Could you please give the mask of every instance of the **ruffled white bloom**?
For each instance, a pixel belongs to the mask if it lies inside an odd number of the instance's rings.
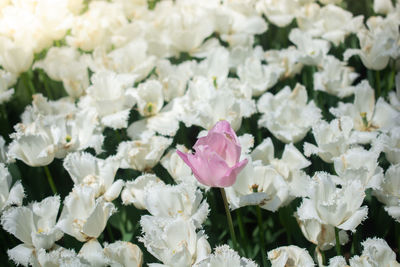
[[[177,97],[183,96],[185,92],[187,84],[189,80],[193,74],[193,62],[183,62],[178,65],[173,65],[167,60],[161,60],[157,62],[156,71],[159,80],[163,86],[162,94],[164,98],[164,100],[168,102]]]
[[[364,28],[360,30],[357,34],[360,44],[360,49],[347,49],[344,54],[344,59],[346,60],[354,55],[359,55],[365,67],[375,70],[381,70],[385,68],[389,61],[390,57],[397,58],[400,54],[398,50],[400,38],[398,28],[400,24],[397,19],[383,19],[379,17],[370,17],[367,22],[368,29]]]
[[[139,113],[143,116],[151,116],[157,114],[161,109],[163,107],[164,99],[162,91],[162,85],[159,81],[155,80],[148,80],[140,84],[135,92],[134,96],[136,100]]]
[[[290,190],[290,194],[293,198],[308,195],[308,189],[310,185],[310,180],[308,176],[301,170],[307,167],[311,164],[296,147],[292,144],[285,145],[281,159],[274,158],[274,147],[271,139],[267,138],[252,151],[251,156],[253,160],[261,160],[262,164],[269,165],[275,169],[285,180]]]
[[[284,69],[278,66],[272,65],[263,65],[261,62],[263,58],[261,46],[254,49],[253,55],[246,58],[244,62],[237,67],[237,73],[239,77],[241,82],[245,83],[252,91],[252,96],[258,96],[265,92],[268,89],[272,87],[277,83],[278,79],[284,71]]]
[[[295,214],[298,223],[303,234],[306,239],[316,245],[321,250],[328,250],[335,246],[336,242],[335,237],[335,231],[334,226],[320,223],[317,219],[310,219],[302,220]],[[343,245],[347,243],[349,239],[345,231],[339,231],[339,236],[340,244]]]
[[[66,267],[70,266],[83,267],[88,267],[92,265],[83,258],[76,254],[75,250],[66,249],[62,247],[55,245],[53,249],[47,252],[45,249],[40,249],[36,251],[36,255],[32,259],[32,266],[55,266]]]
[[[322,69],[315,73],[313,77],[314,81],[314,90],[318,90],[323,91],[330,94],[335,95],[341,98],[346,97],[354,93],[355,89],[352,85],[355,80],[359,75],[352,68],[347,66],[345,62],[342,62],[331,55],[327,55],[322,61],[321,67]]]
[[[223,245],[215,248],[214,253],[210,255],[204,260],[198,263],[195,267],[257,267],[258,265],[253,261],[243,257],[240,257],[238,253],[230,248],[228,245]]]
[[[64,199],[64,206],[57,225],[63,232],[74,237],[78,240],[82,242],[86,241],[92,238],[98,238],[104,229],[110,216],[116,211],[114,204],[106,201],[101,197],[97,199],[95,197],[95,192],[92,187],[79,185],[74,187],[71,193]]]
[[[71,47],[51,47],[46,54],[46,56],[43,60],[37,61],[32,68],[42,68],[50,78],[56,81],[62,81],[65,89],[69,96],[76,98],[82,96],[89,85],[88,65],[85,56],[80,54],[77,50]]]
[[[339,102],[338,108],[330,108],[330,112],[337,117],[349,116],[353,121],[354,131],[351,138],[353,143],[370,143],[377,135],[376,129],[385,132],[389,130],[400,123],[399,116],[400,118],[400,112],[396,111],[393,107],[380,97],[376,103],[375,102],[374,92],[367,81],[365,80],[356,86],[354,103],[345,103]]]
[[[258,205],[262,208],[272,211],[275,211],[286,203],[289,198],[289,188],[284,179],[272,166],[263,166],[260,161],[252,162],[250,157],[246,166],[239,174],[235,183],[231,187],[225,188],[228,201],[232,210],[249,205]]]
[[[343,256],[336,256],[334,257],[329,259],[329,263],[328,267],[346,267],[348,266],[346,260]]]
[[[292,245],[290,246],[280,247],[276,249],[272,250],[268,252],[268,259],[271,261],[272,267],[280,267],[291,266],[304,267],[315,266],[314,262],[309,254],[305,249]]]
[[[104,196],[105,201],[111,201],[118,197],[124,184],[124,181],[120,179],[114,182],[114,179],[120,163],[115,157],[110,157],[104,160],[103,159],[99,159],[86,152],[77,152],[71,153],[64,159],[63,165],[71,177],[75,185],[85,185],[93,188],[95,192],[95,197]]]
[[[317,144],[317,146],[306,142],[304,144],[304,154],[308,157],[312,154],[316,154],[323,160],[328,163],[331,163],[335,157],[338,157],[346,152],[349,147],[349,142],[351,131],[353,127],[353,121],[348,117],[345,116],[338,119],[333,120],[329,123],[323,120],[320,121],[312,127],[312,131]]]
[[[400,222],[400,179],[399,181],[400,173],[400,164],[395,164],[397,165],[392,165],[387,169],[381,188],[382,189],[374,190],[373,193],[377,198],[377,199],[385,205],[385,209],[388,214],[398,222]]]
[[[358,180],[350,181],[338,188],[334,182],[335,176],[322,172],[317,172],[313,178],[314,181],[310,189],[310,194],[309,198],[303,198],[303,201],[301,205],[297,210],[298,218],[302,220],[314,219],[321,223],[333,226],[343,230],[350,230],[354,232],[356,227],[367,217],[368,210],[367,206],[361,206],[365,196],[364,188]]]
[[[54,145],[52,141],[47,134],[37,133],[39,134],[26,134],[18,136],[14,136],[13,142],[9,145],[9,149],[7,155],[10,161],[17,159],[22,161],[26,164],[30,166],[44,166],[50,164],[53,160],[55,155],[55,151]]]
[[[399,267],[400,263],[396,261],[396,254],[388,245],[385,240],[378,238],[369,238],[362,243],[363,249],[361,256],[355,256],[350,259],[350,265],[356,267],[371,266],[375,267],[382,266],[388,266]]]
[[[257,104],[257,109],[263,114],[257,124],[261,127],[265,127],[277,138],[283,142],[288,143],[292,142],[294,143],[299,141],[304,138],[307,133],[311,128],[321,117],[321,110],[315,105],[314,101],[310,101],[307,105],[307,93],[305,87],[299,84],[298,83],[292,92],[288,86],[279,91],[276,95],[266,92],[259,100]]]
[[[31,166],[41,166],[46,165],[53,161],[54,157],[61,158],[65,157],[68,152],[82,150],[91,147],[95,149],[98,154],[101,150],[102,143],[104,138],[100,132],[98,125],[97,116],[95,110],[91,109],[78,109],[71,99],[60,99],[56,101],[49,101],[41,95],[34,95],[32,106],[28,106],[22,116],[22,122],[15,126],[16,132],[11,135],[14,140],[9,146],[8,156],[10,160],[17,159],[21,160]]]
[[[264,1],[258,1],[256,8],[259,12],[264,14],[271,22],[279,27],[284,27],[290,24],[293,19],[297,13],[300,6],[299,1],[291,0],[268,0]]]
[[[30,67],[33,61],[33,52],[32,47],[22,46],[18,43],[11,40],[4,36],[0,36],[0,64],[6,71],[18,76],[20,73],[27,71]]]
[[[400,163],[400,127],[393,127],[389,132],[385,134],[381,134],[378,138],[374,140],[373,144],[377,147],[382,147],[384,153],[386,158],[390,163],[395,164]]]
[[[139,139],[144,140],[149,138],[157,133],[163,135],[173,137],[179,129],[179,111],[176,104],[174,106],[174,100],[161,109],[157,114],[145,118],[134,122],[127,128],[127,133],[129,137],[133,140]],[[149,111],[153,112],[153,108],[156,105],[149,101],[144,107],[143,112],[148,113]],[[140,100],[138,101],[144,101],[142,102],[144,105],[146,101]],[[160,106],[162,103],[160,100]]]
[[[375,13],[386,14],[390,13],[393,9],[393,5],[391,0],[374,0],[373,4],[373,8]]]
[[[213,33],[215,27],[213,22],[210,18],[210,14],[208,9],[201,6],[183,2],[178,2],[178,3],[169,7],[167,13],[160,19],[163,26],[164,34],[168,37],[172,50],[175,54],[179,54],[179,52],[195,53],[199,48],[205,39]]]
[[[110,244],[105,244],[104,249],[104,253],[107,258],[112,262],[113,266],[129,266],[138,267],[142,266],[143,256],[142,252],[138,246],[129,242],[123,241],[117,241]]]
[[[196,233],[195,226],[191,221],[183,219],[182,217],[171,219],[160,218],[146,215],[141,217],[140,223],[142,227],[144,235],[140,240],[142,241],[149,252],[155,257],[166,265],[180,267],[192,266],[204,259],[211,253],[211,249],[205,235],[200,232]]]
[[[208,215],[209,209],[208,203],[206,201],[202,201],[202,193],[192,185],[182,183],[174,186],[157,183],[150,187],[146,187],[143,193],[145,198],[143,200],[145,208],[150,212],[150,214],[158,218],[174,218],[181,217],[192,220],[196,228],[200,228],[204,222]]]
[[[145,198],[145,192],[147,192],[147,189],[152,187],[156,185],[156,184],[160,184],[164,185],[164,182],[157,177],[153,174],[145,174],[138,177],[132,181],[127,181],[123,190],[121,194],[121,198],[124,205],[132,204],[138,209],[146,209]]]
[[[200,76],[196,76],[189,84],[188,92],[182,97],[176,100],[175,104],[177,109],[179,110],[179,119],[184,122],[186,126],[197,125],[210,130],[214,124],[223,119],[231,122],[232,128],[236,130],[240,128],[242,117],[248,117],[255,112],[255,105],[253,100],[249,99],[235,97],[234,93],[227,83],[220,85],[216,89],[210,80]]]
[[[121,160],[121,168],[131,168],[136,170],[141,171],[147,170],[153,168],[160,160],[163,154],[172,142],[172,139],[160,136],[152,136],[148,139],[142,140],[128,141],[120,143],[118,147],[117,157]]]
[[[87,90],[87,96],[80,99],[79,106],[83,108],[87,107],[91,107],[95,109],[103,125],[115,129],[126,128],[130,110],[136,102],[132,96],[134,89],[129,87],[133,86],[135,80],[135,76],[131,75],[117,74],[110,71],[100,71],[91,76],[92,85]]]
[[[207,50],[206,58],[199,63],[194,65],[193,76],[203,76],[209,80],[211,80],[216,88],[219,88],[221,84],[225,82],[228,76],[230,63],[230,55],[228,50],[224,47],[220,46],[217,46]]]
[[[286,145],[281,159],[274,159],[274,148],[271,139],[267,138],[251,152],[251,158],[246,166],[239,174],[235,184],[230,187],[226,188],[227,196],[231,209],[235,209],[247,205],[260,205],[260,207],[268,210],[275,211],[279,208],[286,205],[296,197],[304,196],[308,195],[308,189],[310,185],[310,179],[301,169],[307,167],[310,163],[292,144]]]
[[[79,252],[79,257],[89,262],[91,266],[127,266],[140,267],[142,264],[142,253],[139,247],[129,242],[117,241],[111,244],[104,243],[104,250],[100,243],[95,239],[91,239],[83,245]]]
[[[4,71],[5,70],[0,70],[0,104],[2,104],[5,102],[9,101],[12,96],[14,93],[14,88],[9,88],[16,83],[16,75],[12,73]]]
[[[9,257],[17,263],[27,266],[31,263],[34,256],[35,251],[42,248],[45,249],[50,249],[58,239],[59,240],[63,235],[62,231],[55,225],[60,203],[60,199],[58,195],[55,197],[48,197],[39,202],[34,202],[28,207],[14,207],[9,209],[4,212],[1,218],[1,223],[4,229],[15,236],[24,243],[8,251]]]
[[[291,30],[289,36],[289,40],[296,45],[297,48],[300,53],[299,58],[299,62],[300,62],[306,65],[313,65],[317,66],[321,64],[326,56],[330,48],[330,44],[328,41],[317,39],[313,39],[307,32],[303,32],[297,28]]]
[[[286,79],[292,77],[301,72],[302,68],[303,68],[303,64],[299,62],[300,54],[298,50],[293,46],[291,46],[285,49],[275,50],[268,50],[265,54],[265,59],[270,66],[278,68],[283,68],[284,72],[282,73],[280,78]]]
[[[342,181],[345,182],[347,179],[352,180],[359,180],[362,185],[366,188],[370,188],[379,189],[381,183],[383,179],[383,172],[382,168],[378,166],[378,162],[379,152],[372,149],[368,151],[361,147],[355,147],[348,150],[343,154],[339,157],[333,158],[334,166],[336,172]]]
[[[291,144],[286,146],[281,159],[274,158],[274,148],[271,139],[267,138],[251,152],[251,158],[245,168],[239,173],[238,178],[233,186],[226,188],[227,195],[231,208],[234,209],[248,205],[259,205],[263,208],[268,210],[275,211],[280,207],[287,204],[296,197],[304,196],[308,195],[308,189],[310,185],[310,179],[301,169],[306,167],[310,164],[298,150]]]
[[[268,26],[264,19],[256,13],[256,11],[254,7],[255,1],[249,0],[251,1],[223,1],[221,5],[214,8],[215,16],[215,31],[219,33],[222,40],[228,43],[230,47],[245,46],[253,43],[254,35],[261,34],[267,30]]]
[[[0,214],[1,214],[3,210],[12,205],[16,205],[18,206],[22,205],[22,201],[24,197],[24,189],[20,181],[17,181],[11,188],[12,178],[6,166],[2,163],[0,163]]]
[[[335,44],[336,46],[343,42],[345,37],[349,34],[358,32],[363,23],[363,16],[353,17],[352,13],[341,8],[341,7],[331,4],[321,7],[316,3],[312,3],[305,6],[297,13],[296,21],[299,28],[314,37],[320,37]]]
[[[89,62],[90,69],[95,72],[102,71],[110,71],[122,74],[129,74],[135,76],[138,81],[144,79],[151,71],[155,65],[155,57],[148,54],[148,45],[146,41],[140,38],[131,41],[124,45],[109,52],[103,47],[99,47],[95,49],[92,55],[92,59]]]
[[[101,45],[110,45],[110,37],[114,31],[128,22],[124,15],[124,12],[121,5],[109,2],[100,2],[96,1],[89,3],[87,11],[74,19],[71,30],[71,34],[66,38],[69,45],[75,48],[79,48],[86,51],[90,51]]]

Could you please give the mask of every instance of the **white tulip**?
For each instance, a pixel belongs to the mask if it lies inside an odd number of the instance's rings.
[[[362,185],[366,188],[370,188],[379,189],[382,181],[383,181],[383,172],[382,168],[378,166],[379,151],[377,152],[372,149],[368,151],[360,147],[355,147],[348,150],[340,156],[333,159],[335,171],[343,182],[351,180],[359,180]]]
[[[82,242],[86,241],[92,238],[98,238],[104,229],[110,216],[116,211],[114,205],[110,202],[105,201],[102,197],[95,199],[95,192],[91,187],[78,185],[74,187],[73,191],[64,199],[64,206],[57,225],[64,232],[74,237],[78,240]]]
[[[286,143],[297,142],[304,138],[307,133],[311,128],[321,117],[321,110],[315,105],[314,101],[307,102],[307,93],[305,87],[299,84],[297,84],[293,91],[287,86],[285,87],[275,95],[267,92],[258,100],[257,107],[259,111],[262,115],[258,122],[259,127],[265,127],[277,138],[281,141]]]
[[[132,204],[138,209],[146,209],[146,205],[144,201],[146,189],[154,186],[159,183],[164,185],[164,182],[157,177],[153,174],[145,174],[138,177],[132,181],[127,181],[123,190],[121,194],[122,201],[124,205]]]
[[[329,123],[323,120],[322,120],[317,123],[312,127],[312,131],[317,144],[317,146],[306,142],[304,144],[304,154],[308,157],[313,154],[317,154],[322,160],[328,163],[331,163],[335,157],[338,157],[346,152],[349,147],[349,140],[351,131],[353,127],[353,123],[351,118],[345,116],[338,119],[333,120]]]
[[[342,62],[333,56],[328,55],[323,58],[320,66],[322,69],[315,73],[313,77],[314,83],[314,90],[318,90],[323,91],[330,94],[335,95],[341,98],[346,97],[354,93],[355,88],[352,84],[360,74],[356,73],[352,67],[347,66],[346,62]]]
[[[42,249],[50,249],[58,239],[59,240],[63,235],[62,231],[56,226],[56,219],[60,203],[60,199],[57,195],[56,197],[48,197],[39,202],[34,202],[30,207],[14,207],[7,210],[2,214],[1,223],[4,229],[24,243],[8,251],[8,256],[16,262],[25,266],[32,262],[36,250]]]
[[[70,175],[75,185],[86,185],[92,187],[95,191],[95,198],[104,195],[106,201],[111,201],[118,197],[124,183],[121,179],[114,182],[115,175],[119,167],[119,161],[114,157],[110,157],[104,160],[95,157],[88,153],[82,152],[69,153],[64,160],[64,167]]]
[[[282,267],[290,265],[300,267],[306,267],[315,266],[314,262],[309,254],[305,249],[292,245],[290,246],[286,246],[277,248],[268,252],[268,259],[271,261],[272,267]]]
[[[381,202],[385,205],[385,209],[388,214],[397,221],[400,222],[400,182],[398,178],[400,175],[400,164],[395,165],[391,165],[387,170],[385,174],[381,188],[373,191],[373,193],[377,198]]]
[[[330,48],[330,44],[328,41],[317,39],[313,39],[307,32],[303,32],[297,28],[291,30],[289,36],[289,40],[295,44],[300,54],[299,57],[299,61],[305,65],[313,65],[317,66],[321,64],[326,56]]]
[[[139,171],[144,171],[153,168],[160,160],[164,152],[169,146],[172,142],[172,139],[159,136],[153,136],[147,140],[143,140],[127,141],[120,143],[118,147],[117,157],[121,159],[121,168],[132,168]]]
[[[362,243],[363,249],[361,256],[355,256],[350,259],[350,265],[355,267],[374,266],[374,267],[383,266],[399,267],[400,263],[396,261],[396,253],[392,251],[392,250],[388,245],[385,240],[377,238],[369,238]]]
[[[338,188],[334,182],[335,176],[322,172],[317,172],[313,178],[314,182],[311,186],[310,198],[304,198],[301,206],[297,209],[297,213],[300,220],[314,219],[323,224],[327,224],[343,230],[350,230],[354,232],[356,227],[367,217],[368,210],[367,206],[361,206],[365,196],[364,188],[358,180],[350,181]]]
[[[24,193],[24,189],[20,181],[18,181],[11,187],[12,178],[6,167],[3,163],[0,163],[0,214],[1,214],[3,210],[12,205],[14,205],[21,206],[22,204],[23,199],[25,195]]]
[[[202,232],[196,233],[194,223],[179,217],[172,219],[168,219],[151,216],[142,216],[140,223],[142,227],[144,235],[141,239],[147,249],[151,254],[162,262],[167,265],[179,267],[185,267],[190,266],[204,259],[211,251],[210,246]]]
[[[204,260],[198,263],[195,267],[257,267],[258,265],[253,261],[243,257],[240,257],[238,253],[230,248],[228,245],[223,245],[215,248],[214,253],[210,255]]]

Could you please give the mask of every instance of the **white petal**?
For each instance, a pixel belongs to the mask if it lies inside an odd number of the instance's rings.
[[[368,208],[367,206],[363,206],[352,214],[352,216],[345,221],[345,222],[340,225],[336,226],[340,229],[346,230],[350,230],[353,232],[355,232],[355,228],[364,220],[367,218],[368,212]]]
[[[29,246],[25,244],[21,244],[7,251],[9,258],[17,264],[20,264],[27,267],[30,262],[34,252],[33,247]]]
[[[96,238],[100,236],[104,229],[110,216],[116,211],[115,208],[114,204],[107,202],[100,198],[101,199],[97,199],[95,208],[88,218],[87,218],[86,222],[83,226],[82,232],[87,236]]]
[[[32,245],[31,233],[36,231],[34,224],[32,211],[26,207],[14,207],[16,208],[11,208],[4,212],[1,218],[1,223],[4,229],[13,235],[26,244]]]
[[[121,191],[123,186],[124,186],[124,181],[120,179],[116,180],[105,193],[104,195],[104,199],[111,202],[112,201],[118,197]]]

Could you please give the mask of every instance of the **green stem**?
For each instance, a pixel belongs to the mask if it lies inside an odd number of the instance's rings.
[[[263,265],[264,267],[267,266],[267,258],[265,245],[264,234],[263,220],[262,219],[261,209],[257,204],[256,208],[258,225],[259,227],[259,231],[261,250],[262,259]]]
[[[387,88],[386,95],[388,95],[390,91],[391,91],[395,81],[395,71],[394,66],[390,74]]]
[[[44,166],[44,168],[48,182],[50,186],[53,193],[54,194],[56,195],[57,194],[57,190],[51,174],[49,169],[48,166]]]
[[[338,256],[342,255],[341,250],[339,235],[339,230],[336,226],[335,228],[335,232],[336,248],[336,252]]]
[[[2,116],[4,119],[4,124],[1,125],[4,125],[7,129],[7,133],[13,132],[12,131],[12,130],[9,123],[7,111],[4,102],[1,106],[1,110]]]
[[[237,252],[237,246],[238,248],[236,236],[234,230],[232,219],[228,205],[226,195],[224,188],[220,188],[221,193],[223,200],[226,214],[231,238],[233,242],[233,247]]]
[[[377,95],[376,99],[377,98],[381,96],[381,92],[380,79],[380,71],[376,71],[375,74],[376,72],[376,83]]]
[[[238,210],[237,208],[236,212],[239,229],[240,237],[241,237],[242,245],[244,245],[244,250],[243,248],[244,254],[245,257],[248,253],[248,241],[247,236],[244,229],[244,225],[242,219],[242,215],[239,208]]]
[[[48,99],[54,100],[54,98],[52,94],[51,90],[48,85],[47,80],[47,78],[42,74],[38,74],[41,76],[43,84],[44,84],[45,89],[47,96]]]
[[[111,225],[107,225],[106,229],[107,227],[107,232],[110,239],[111,244],[112,243],[115,242],[114,236],[113,235],[112,230],[110,226]]]

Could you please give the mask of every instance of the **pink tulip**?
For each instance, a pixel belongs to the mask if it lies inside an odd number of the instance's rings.
[[[239,162],[241,149],[237,136],[227,121],[223,120],[216,123],[216,125],[208,132],[207,136],[199,138],[194,146],[195,154],[185,153],[177,150],[177,153],[192,170],[193,173],[200,183],[212,187],[228,187],[234,184],[237,176],[247,163],[247,159],[243,160]]]

